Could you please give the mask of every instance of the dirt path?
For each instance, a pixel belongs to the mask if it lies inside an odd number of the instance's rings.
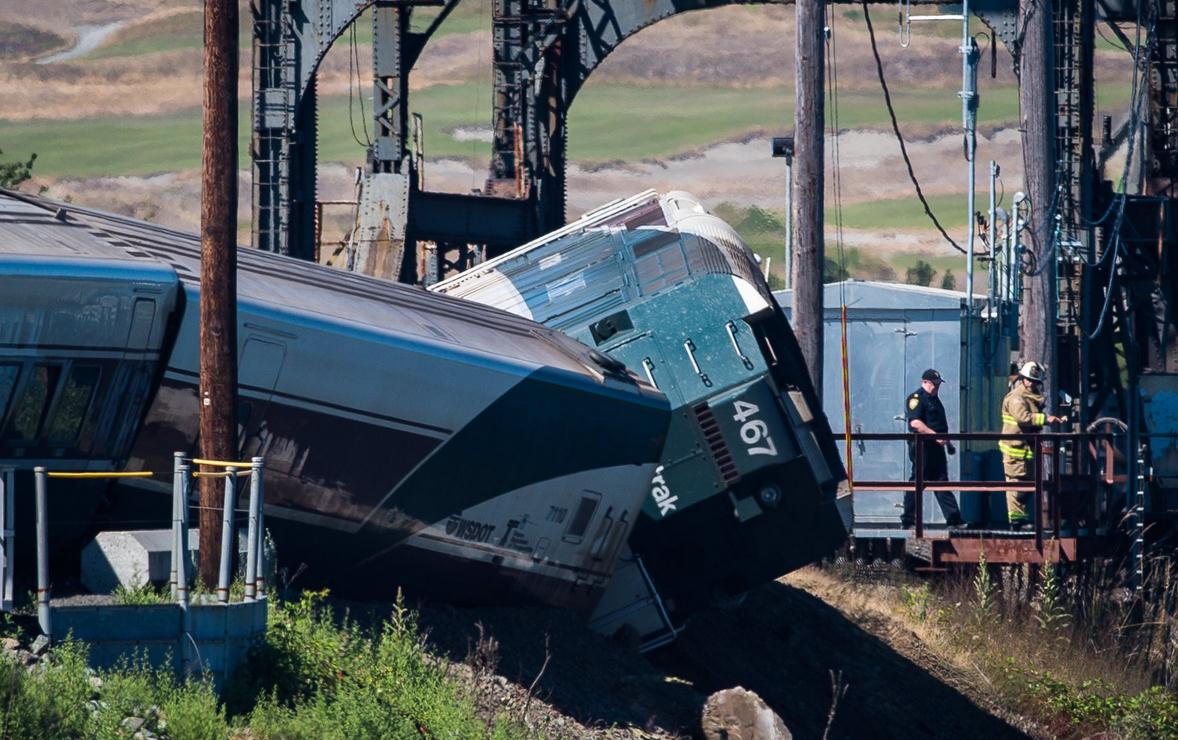
[[[78,26],[72,29],[77,35],[77,40],[71,48],[65,50],[38,60],[37,64],[50,64],[68,61],[84,56],[97,48],[109,37],[127,24],[124,20],[112,23],[100,25],[90,25]]]

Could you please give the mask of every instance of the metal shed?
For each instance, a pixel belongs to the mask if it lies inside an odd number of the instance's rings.
[[[847,459],[841,431],[844,427],[840,313],[843,302],[847,307],[852,433],[906,433],[905,399],[920,386],[921,372],[936,367],[946,379],[939,394],[945,407],[951,431],[999,431],[1000,402],[1007,389],[1009,346],[1005,338],[988,336],[986,297],[975,294],[975,316],[967,319],[964,292],[898,284],[853,280],[825,285],[823,407],[839,440],[840,453]],[[905,537],[899,525],[903,494],[892,492],[856,492],[854,499],[854,535],[860,537]],[[861,480],[906,480],[911,470],[904,442],[853,442],[854,478]],[[949,479],[1001,479],[1001,463],[993,443],[977,444],[970,450],[959,444],[957,455],[949,457]],[[1005,508],[1000,494],[957,494],[964,518],[973,524],[1004,519]],[[924,500],[924,521],[935,527],[946,520],[931,494]],[[790,316],[790,290],[774,293],[786,316]],[[972,339],[968,358],[965,347],[966,330],[972,324]]]

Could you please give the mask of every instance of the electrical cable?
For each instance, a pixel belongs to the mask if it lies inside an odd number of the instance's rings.
[[[370,148],[372,143],[367,127],[366,112],[364,108],[364,98],[360,90],[359,69],[360,69],[357,45],[356,29],[354,23],[350,25],[349,72],[348,88],[349,96],[349,123],[353,138],[359,146],[366,149]],[[361,110],[361,120],[365,141],[361,141],[356,130],[353,103],[353,83],[355,81],[356,93],[355,97],[359,99],[359,103]]]
[[[833,186],[835,205],[836,247],[839,255],[840,283],[845,283],[845,278],[849,276],[845,251],[843,206],[841,185],[842,180],[839,111],[838,91],[837,46],[834,31],[834,9],[832,4],[827,6],[828,17],[827,22],[830,33],[826,46],[827,64],[830,72],[826,77],[831,110],[830,124],[831,126]],[[845,285],[840,285],[841,302],[845,305]]]
[[[886,80],[876,40],[867,0],[862,0],[862,6],[867,27],[877,72],[889,114],[893,131],[897,139],[908,174],[926,214],[946,241],[960,253],[965,254],[966,250],[957,243],[947,232],[933,212],[916,176],[901,132],[898,125],[894,107]]]

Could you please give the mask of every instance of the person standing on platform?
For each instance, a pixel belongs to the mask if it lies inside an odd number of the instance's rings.
[[[931,435],[926,439],[920,439],[923,474],[925,483],[948,480],[947,460],[946,453],[955,454],[955,449],[951,442],[934,436],[948,433],[948,425],[944,407],[938,396],[939,388],[943,381],[941,374],[935,369],[928,369],[922,374],[921,387],[908,397],[906,405],[906,416],[909,429],[918,435]],[[937,491],[936,496],[949,528],[956,529],[964,526],[957,502],[951,491]],[[915,523],[915,492],[906,492],[901,522],[903,529],[912,528]],[[909,481],[915,481],[916,441],[909,441],[909,457],[913,467]]]
[[[1019,368],[1018,375],[1010,391],[1003,400],[1001,412],[1003,434],[1033,434],[1041,432],[1045,424],[1066,422],[1066,418],[1046,414],[1043,386],[1046,375],[1044,368],[1036,362],[1028,361]],[[1039,463],[1034,459],[1034,447],[1023,439],[1008,439],[999,441],[999,448],[1002,454],[1006,482],[1030,482],[1034,480],[1034,465]],[[1028,511],[1028,505],[1032,499],[1032,492],[1007,490],[1006,499],[1009,524],[1013,531],[1025,530],[1031,526],[1032,520]]]

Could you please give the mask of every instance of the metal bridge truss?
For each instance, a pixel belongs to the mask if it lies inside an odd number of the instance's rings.
[[[601,62],[627,38],[661,20],[683,12],[747,3],[743,0],[495,0],[492,28],[494,80],[493,151],[486,188],[476,195],[431,193],[421,188],[417,162],[408,143],[408,75],[430,36],[457,4],[457,0],[253,0],[253,204],[254,244],[259,248],[309,259],[315,257],[315,72],[331,44],[369,7],[374,8],[373,59],[375,140],[369,154],[359,209],[360,229],[353,239],[361,245],[352,268],[411,281],[469,265],[474,252],[493,255],[565,224],[567,111],[584,83]],[[445,4],[426,31],[411,31],[408,23],[415,6]],[[990,0],[991,14],[1014,26],[1013,0]],[[434,242],[424,264],[417,263],[417,241]],[[391,245],[383,250],[367,248],[378,241]]]

